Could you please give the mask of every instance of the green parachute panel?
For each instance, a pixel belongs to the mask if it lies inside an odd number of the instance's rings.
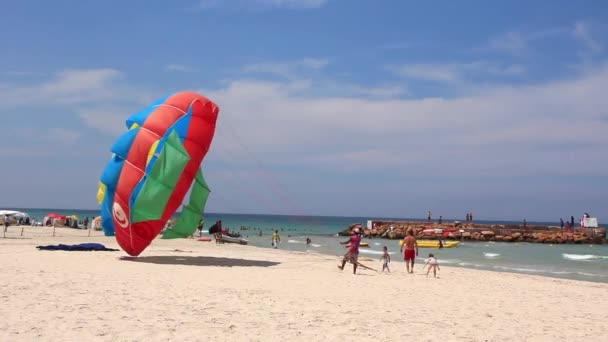
[[[162,236],[163,239],[182,238],[186,238],[192,235],[196,230],[202,216],[210,191],[205,181],[201,171],[199,170],[195,178],[190,196],[189,203],[184,207],[180,216],[172,227],[167,229]]]
[[[133,206],[132,215],[132,222],[134,223],[151,220],[157,220],[161,218],[167,203],[183,171],[190,160],[190,157],[184,147],[175,131],[173,131],[168,137],[150,173],[145,180],[141,189]]]

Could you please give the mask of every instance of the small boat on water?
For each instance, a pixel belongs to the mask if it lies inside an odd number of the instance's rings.
[[[236,237],[232,237],[227,235],[222,235],[221,237],[221,241],[225,243],[233,243],[237,244],[246,245],[248,244],[248,240]]]
[[[438,240],[419,240],[418,239],[417,244],[419,248],[439,248],[440,244],[439,246],[440,241]],[[455,247],[461,242],[459,241],[441,241],[443,245],[443,248],[450,248]],[[400,246],[403,244],[403,240],[399,242]]]
[[[365,242],[361,242],[359,245],[359,247],[369,247],[369,244]]]

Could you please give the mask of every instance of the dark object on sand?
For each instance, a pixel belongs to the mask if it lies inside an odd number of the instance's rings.
[[[75,251],[120,251],[117,249],[106,248],[104,245],[96,243],[83,243],[81,244],[71,245],[67,245],[63,244],[55,245],[37,246],[36,248],[40,250],[52,250]]]

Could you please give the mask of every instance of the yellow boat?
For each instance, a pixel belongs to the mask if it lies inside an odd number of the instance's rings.
[[[439,248],[439,241],[437,240],[417,240],[417,244],[419,248]],[[455,247],[461,242],[459,241],[443,241],[443,248],[450,248]],[[403,244],[403,240],[402,239],[399,243],[401,247]]]

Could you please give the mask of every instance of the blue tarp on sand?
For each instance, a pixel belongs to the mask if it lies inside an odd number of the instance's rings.
[[[37,246],[38,250],[53,250],[74,251],[120,251],[117,249],[106,248],[103,244],[95,243],[83,243],[81,244],[69,245],[61,244],[57,245]]]

